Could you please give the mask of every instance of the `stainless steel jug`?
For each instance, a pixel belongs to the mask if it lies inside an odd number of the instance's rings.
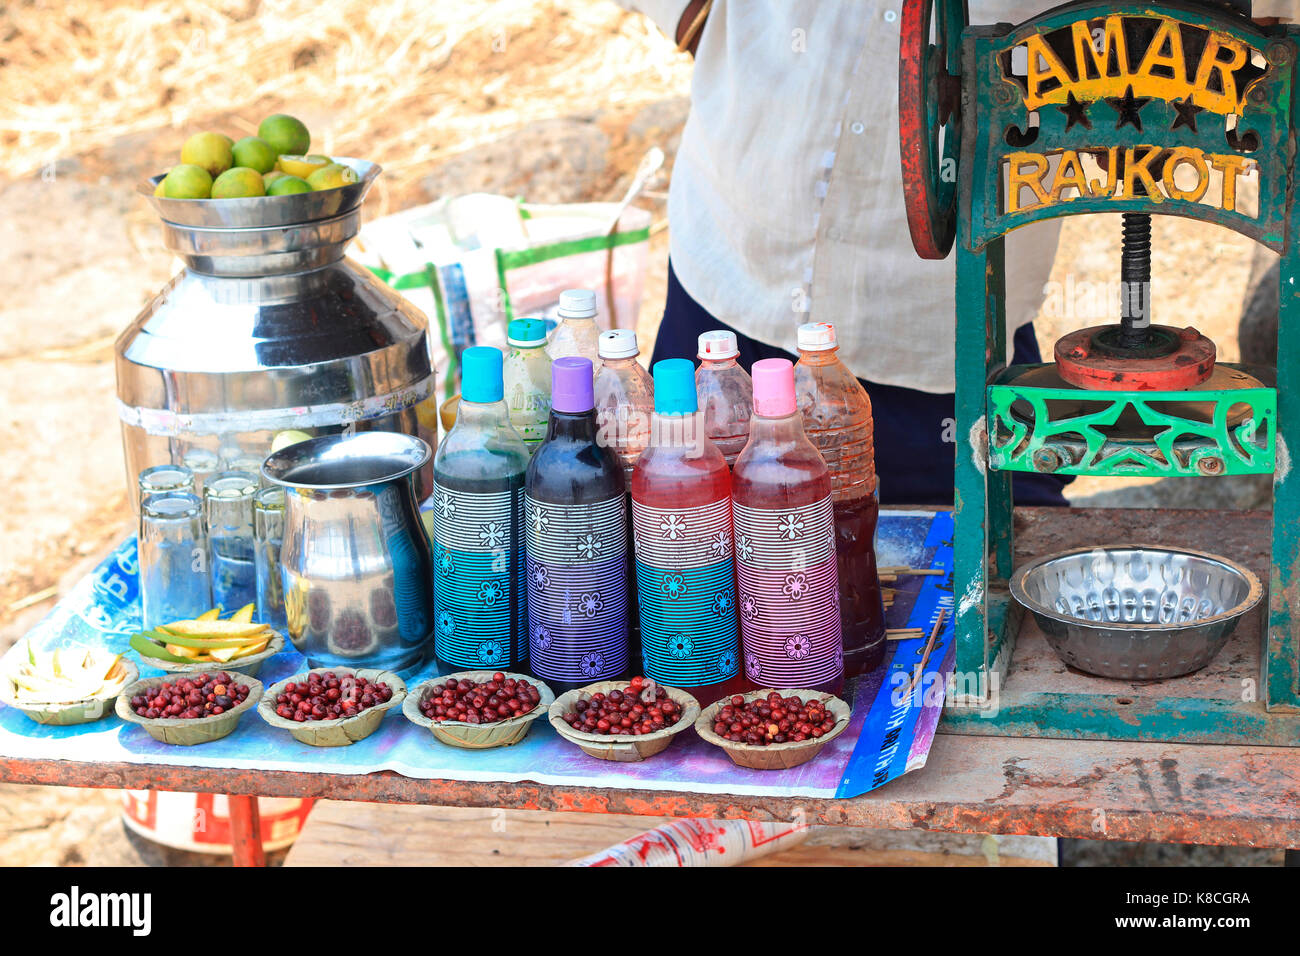
[[[346,246],[359,230],[361,202],[380,171],[372,162],[341,158],[361,176],[358,184],[317,193],[231,200],[182,200],[154,197],[144,185],[139,188],[160,215],[167,247],[184,261],[186,268],[163,289],[119,338],[116,348],[117,386],[129,488],[143,468],[163,463],[189,464],[200,484],[208,473],[267,456],[276,433],[292,429],[311,435],[374,430],[397,431],[435,441],[437,414],[425,316],[367,271],[343,257]],[[421,476],[422,499],[432,492],[431,466]]]
[[[289,637],[296,649],[307,657],[313,667],[347,666],[379,668],[411,674],[432,648],[433,610],[431,545],[418,511],[414,476],[431,461],[431,447],[419,438],[393,433],[369,432],[319,437],[290,446],[270,456],[263,465],[263,476],[286,489],[280,564]]]

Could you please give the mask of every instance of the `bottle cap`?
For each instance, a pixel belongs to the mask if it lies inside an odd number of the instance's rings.
[[[547,338],[547,330],[545,321],[538,318],[519,318],[511,321],[508,326],[507,333],[508,345],[520,347],[535,347],[544,344]]]
[[[698,357],[702,360],[722,360],[739,356],[737,336],[732,331],[715,330],[700,334],[698,338]]]
[[[833,325],[826,323],[807,323],[799,326],[797,333],[797,347],[802,350],[815,351],[833,349],[837,347],[837,339]]]
[[[563,291],[560,296],[558,314],[562,318],[587,318],[594,317],[597,313],[595,293],[591,290],[583,289],[573,289]]]
[[[609,358],[613,359],[633,357],[639,353],[637,339],[635,331],[630,329],[614,329],[601,332],[598,338],[598,353],[601,358]]]
[[[552,362],[552,407],[556,412],[579,413],[593,410],[595,406],[593,383],[593,364],[590,359],[568,355]]]
[[[462,399],[468,402],[482,404],[500,402],[503,398],[504,393],[503,380],[503,355],[498,348],[486,346],[475,346],[465,349],[461,357],[462,369]]]
[[[677,358],[658,361],[653,368],[654,392],[654,403],[655,411],[660,414],[692,414],[698,411],[698,401],[696,389],[694,364],[688,359]]]
[[[753,406],[755,414],[769,418],[787,417],[797,410],[793,364],[788,359],[765,359],[754,363],[751,370],[753,382]]]

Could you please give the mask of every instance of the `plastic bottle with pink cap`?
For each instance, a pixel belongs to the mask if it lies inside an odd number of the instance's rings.
[[[559,693],[598,681],[626,678],[629,664],[628,551],[628,523],[623,470],[614,454],[598,443],[591,361],[570,355],[552,363],[552,402],[546,439],[529,462],[525,486],[525,539],[531,671]]]
[[[828,323],[808,323],[798,327],[799,360],[795,368],[796,394],[806,433],[822,454],[831,475],[846,675],[852,677],[875,669],[884,658],[886,622],[874,545],[879,510],[874,459],[874,440],[871,402],[863,386],[838,356],[835,327]]]
[[[753,387],[751,377],[736,361],[739,353],[736,335],[732,331],[716,330],[700,334],[698,338],[698,358],[700,363],[695,372],[698,397],[706,434],[722,453],[729,467],[734,467],[735,461],[747,442],[752,411]]]
[[[735,464],[732,483],[737,591],[745,674],[755,686],[779,689],[813,689],[839,694],[842,690],[844,669],[830,473],[820,453],[806,436],[796,402],[793,364],[783,358],[756,361],[752,368],[754,409],[748,441]]]

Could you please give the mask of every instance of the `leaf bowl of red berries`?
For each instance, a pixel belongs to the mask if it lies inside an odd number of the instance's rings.
[[[428,728],[440,742],[463,749],[487,749],[516,744],[526,736],[535,720],[547,712],[555,698],[550,688],[534,678],[509,672],[468,671],[435,678],[422,685],[408,697],[403,706],[403,714],[413,723]]]
[[[406,683],[395,674],[385,670],[333,667],[314,669],[285,679],[269,687],[261,698],[257,713],[271,726],[286,730],[299,742],[318,747],[345,746],[366,738],[377,730],[387,711],[402,704],[407,695]]]
[[[154,739],[167,744],[187,746],[201,744],[222,738],[233,732],[243,714],[255,706],[261,696],[262,686],[260,682],[243,674],[215,670],[207,672],[183,674],[141,679],[125,687],[116,700],[115,711],[123,720],[143,726]]]
[[[816,691],[765,689],[721,699],[706,709],[694,724],[698,734],[707,742],[723,749],[737,766],[758,770],[788,769],[813,760],[824,746],[848,727],[851,711],[850,705],[833,695]]]
[[[563,695],[552,704],[549,714],[550,723],[561,736],[578,745],[586,754],[599,759],[627,762],[643,760],[666,749],[675,735],[692,726],[700,712],[700,705],[694,697],[681,690],[661,685],[651,679],[638,676],[629,681],[599,682]]]

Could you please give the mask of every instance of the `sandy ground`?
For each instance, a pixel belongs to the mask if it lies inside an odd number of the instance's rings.
[[[93,56],[34,35],[22,18],[29,6],[0,11],[0,25],[49,72],[75,65],[91,79],[65,102],[56,83],[21,87],[23,109],[0,119],[0,209],[5,210],[0,246],[0,476],[7,506],[0,510],[0,651],[11,645],[130,525],[114,399],[112,341],[174,270],[135,183],[169,164],[188,132],[210,125],[232,129],[278,109],[302,114],[335,154],[375,156],[391,171],[367,204],[373,216],[448,194],[484,190],[550,203],[618,198],[645,149],[658,144],[672,157],[687,112],[690,66],[651,25],[598,0],[567,6],[538,0],[417,6],[386,0],[358,7],[370,27],[417,16],[432,53],[399,44],[365,57],[348,47],[323,46],[334,27],[313,29],[308,3],[218,4],[192,22],[159,3],[140,8],[166,26],[139,29],[178,39],[180,62],[203,51],[185,36],[250,36],[257,16],[295,40],[279,81],[273,63],[257,65],[267,76],[229,80],[231,96],[207,73],[203,91],[188,89],[170,60],[158,78],[124,76],[122,57]],[[0,864],[193,861],[124,835],[114,793],[0,785]],[[1252,271],[1251,243],[1223,231],[1163,220],[1157,225],[1156,300],[1163,322],[1196,325],[1214,338],[1224,359],[1236,359],[1236,329]],[[1166,483],[1079,481],[1070,493],[1083,504],[1212,503],[1237,508],[1266,503],[1266,486],[1250,482]],[[1118,220],[1100,217],[1067,222],[1053,281],[1110,283],[1118,262]],[[660,315],[666,279],[667,231],[657,231],[651,243],[651,263],[639,328],[648,342]],[[92,3],[76,5],[90,35],[111,35],[128,13]],[[1091,323],[1045,313],[1036,326],[1046,348],[1065,330]],[[641,201],[662,221],[666,180],[659,181]],[[0,56],[0,94],[13,91],[19,66]],[[170,84],[133,107],[130,97],[143,82]],[[1151,862],[1188,859],[1177,850],[1160,850]],[[401,56],[418,58],[418,69],[403,71]],[[498,18],[465,12],[495,6]],[[1272,860],[1262,851],[1237,862]],[[1077,863],[1095,859],[1081,844]],[[374,77],[356,71],[375,60]],[[72,30],[81,49],[93,41]]]

